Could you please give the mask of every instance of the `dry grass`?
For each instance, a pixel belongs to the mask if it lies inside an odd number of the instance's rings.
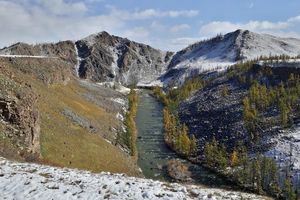
[[[136,164],[128,155],[115,146],[109,143],[100,136],[112,134],[110,128],[119,126],[119,122],[116,121],[115,113],[110,113],[93,103],[85,99],[81,94],[88,91],[84,88],[79,86],[77,80],[72,80],[66,85],[59,84],[48,86],[36,78],[32,75],[23,73],[14,68],[8,69],[13,72],[16,79],[30,83],[39,97],[38,105],[41,118],[41,134],[40,138],[42,161],[45,163],[58,166],[64,166],[73,168],[86,169],[96,172],[103,171],[107,171],[119,173],[125,173],[129,175],[140,175]],[[89,133],[89,131],[69,120],[62,112],[64,108],[68,108],[75,113],[96,124],[98,133]]]
[[[97,124],[101,127],[101,132],[110,133],[110,127],[116,127],[117,123],[115,117],[112,113],[108,113],[94,104],[83,99],[78,93],[76,83],[73,82],[65,86],[58,85],[49,87],[47,91],[43,92],[40,104],[42,121],[41,128],[41,139],[42,155],[45,161],[56,165],[73,167],[95,171],[106,171],[122,173],[126,173],[130,175],[137,175],[136,167],[130,157],[123,152],[118,148],[112,145],[106,141],[97,134],[88,133],[87,130],[71,122],[62,114],[61,110],[67,107],[73,111],[91,121],[98,122]]]

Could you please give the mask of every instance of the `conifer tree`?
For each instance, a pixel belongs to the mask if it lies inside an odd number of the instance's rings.
[[[231,167],[236,167],[239,163],[238,154],[236,150],[234,150],[231,155],[230,163]]]
[[[228,165],[227,162],[227,153],[226,148],[224,144],[221,144],[219,148],[218,146],[216,150],[217,151],[216,156],[217,154],[217,161],[216,159],[218,167],[224,170],[227,166]]]
[[[195,155],[197,152],[197,140],[194,134],[193,133],[190,139],[190,155]]]
[[[181,136],[181,143],[180,150],[183,155],[189,155],[190,151],[190,144],[191,144],[190,140],[188,136],[188,129],[186,125],[184,124],[182,127],[180,134]]]
[[[211,143],[206,142],[205,144],[204,151],[205,161],[208,167],[214,167],[214,160],[213,149],[213,145],[212,147]]]
[[[290,200],[296,200],[296,194],[294,189],[292,183],[290,176],[288,175],[284,183],[284,191],[283,189],[285,199]]]

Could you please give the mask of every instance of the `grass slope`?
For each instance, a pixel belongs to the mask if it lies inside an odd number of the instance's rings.
[[[91,92],[80,85],[78,80],[73,79],[66,84],[56,84],[48,85],[36,78],[35,74],[27,74],[19,70],[20,66],[15,67],[13,62],[7,62],[1,61],[7,66],[6,70],[14,74],[14,79],[19,79],[31,85],[39,96],[38,107],[40,113],[41,121],[40,139],[42,162],[57,166],[84,169],[90,170],[95,172],[106,171],[120,173],[125,173],[129,175],[138,175],[140,174],[134,161],[124,152],[119,148],[107,141],[103,136],[109,137],[112,133],[112,127],[117,128],[120,126],[120,122],[116,119],[116,113],[110,112],[90,101],[81,94]],[[87,129],[75,123],[63,114],[64,109],[70,110],[77,115],[85,119],[95,126],[96,131],[92,133]],[[7,142],[0,142],[0,144],[7,144]]]

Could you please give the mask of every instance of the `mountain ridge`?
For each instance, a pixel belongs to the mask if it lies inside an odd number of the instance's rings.
[[[266,57],[273,56],[286,55],[294,57],[300,55],[300,39],[290,38],[283,38],[274,36],[267,34],[262,34],[240,29],[233,32],[228,33],[224,35],[219,35],[213,38],[195,43],[176,53],[173,57],[168,68],[168,72],[160,78],[163,82],[182,83],[186,77],[196,73],[198,74],[209,71],[222,71],[228,67],[240,62],[244,61],[257,59],[262,56]],[[172,79],[175,75],[177,80]]]
[[[118,82],[124,85],[147,84],[156,84],[158,80],[166,85],[170,83],[179,84],[192,74],[200,74],[209,71],[221,71],[232,65],[242,61],[256,59],[262,56],[276,56],[280,55],[297,56],[300,54],[300,39],[292,38],[285,38],[238,29],[234,32],[230,32],[224,35],[218,35],[213,38],[197,42],[175,53],[168,51],[162,51],[145,44],[136,42],[122,37],[112,35],[105,31],[93,34],[76,41],[67,40],[56,43],[45,43],[34,45],[19,42],[9,47],[6,47],[0,50],[0,55],[22,55],[56,57],[61,58],[75,66],[76,74],[81,78],[90,80],[96,82]]]

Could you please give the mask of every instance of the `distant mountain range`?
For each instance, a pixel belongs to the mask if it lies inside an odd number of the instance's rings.
[[[139,43],[123,38],[111,35],[106,32],[91,35],[79,41],[65,41],[54,44],[45,44],[31,45],[23,43],[18,43],[0,50],[0,55],[31,56],[39,56],[55,58],[57,57],[73,64],[79,77],[97,82],[116,81],[124,85],[139,84],[148,84],[158,79],[164,83],[172,82],[179,83],[192,74],[198,74],[202,72],[222,70],[231,65],[243,60],[249,60],[257,58],[261,56],[268,56],[283,55],[296,56],[300,54],[300,40],[292,38],[282,38],[266,34],[260,34],[244,30],[238,30],[224,35],[219,35],[213,38],[195,43],[176,53],[170,52],[166,52],[156,49],[144,44]]]

